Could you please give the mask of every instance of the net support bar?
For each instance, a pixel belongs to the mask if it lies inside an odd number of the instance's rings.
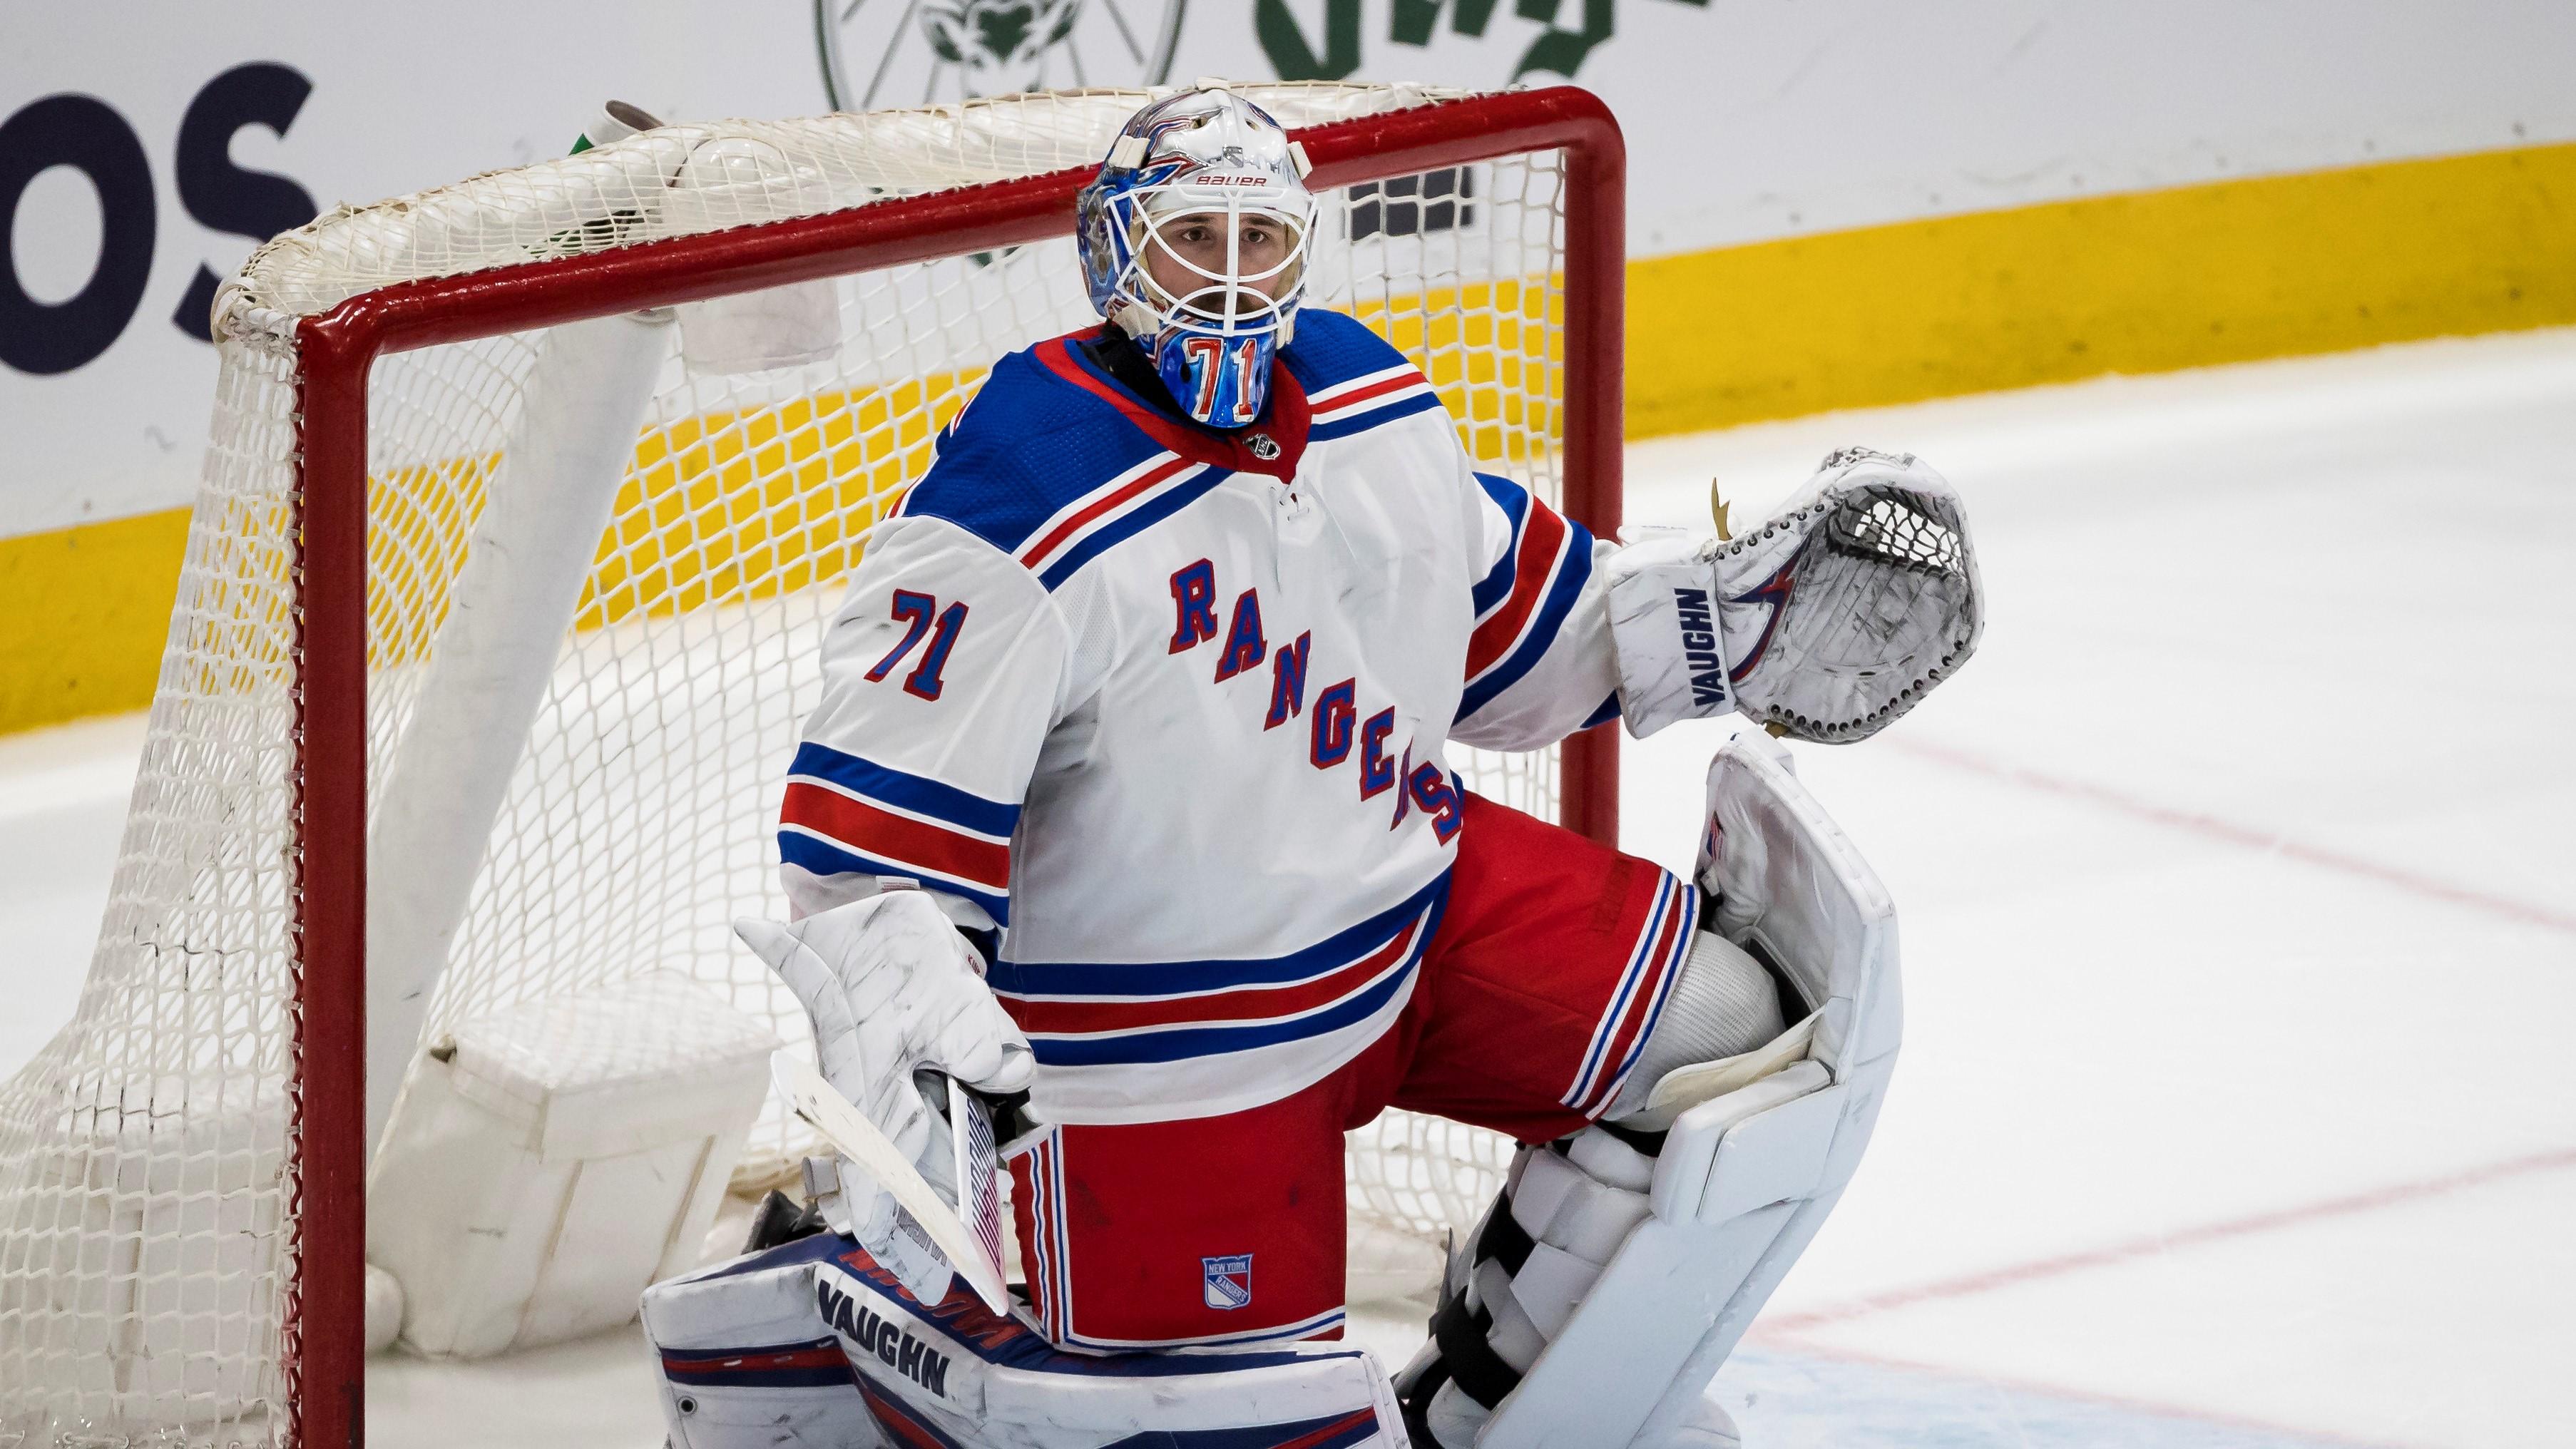
[[[1080,169],[882,202],[839,212],[378,289],[298,323],[295,646],[301,656],[291,790],[298,895],[288,1205],[301,1224],[280,1354],[290,1415],[284,1442],[307,1449],[363,1443],[365,1226],[366,1102],[367,527],[368,375],[379,356],[404,351],[1049,239],[1070,231],[1073,197],[1093,172]],[[1565,512],[1603,537],[1618,529],[1622,438],[1625,154],[1617,124],[1600,99],[1576,87],[1555,87],[1453,101],[1299,130],[1319,190],[1554,148],[1567,155]],[[1616,840],[1616,723],[1568,739],[1559,762],[1567,825],[1605,843]]]
[[[467,912],[474,880],[553,668],[636,445],[668,341],[668,313],[600,318],[548,331],[487,507],[479,515],[411,718],[379,781],[371,854],[403,865],[368,882],[368,1140],[380,1141],[436,986]]]

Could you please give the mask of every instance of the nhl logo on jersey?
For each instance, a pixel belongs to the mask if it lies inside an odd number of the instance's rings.
[[[1247,1307],[1253,1297],[1250,1282],[1252,1254],[1237,1256],[1203,1257],[1203,1299],[1207,1307],[1219,1310],[1231,1310]]]
[[[1247,437],[1247,445],[1255,458],[1264,462],[1276,460],[1281,455],[1281,449],[1278,443],[1266,433],[1254,432]]]

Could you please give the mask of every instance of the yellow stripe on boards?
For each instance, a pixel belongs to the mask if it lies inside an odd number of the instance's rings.
[[[150,704],[172,606],[190,511],[184,508],[0,540],[0,731],[22,730],[85,716],[138,709]]]
[[[1890,225],[1633,263],[1629,269],[1626,432],[1633,438],[2128,372],[2162,371],[2411,340],[2576,322],[2576,145],[2560,145],[2199,185]]]
[[[1628,270],[1627,435],[1641,437],[2124,372],[2152,372],[2425,338],[2576,323],[2576,145],[2556,145],[2173,188],[1882,226],[1631,263]],[[925,463],[930,434],[978,379],[940,379],[694,419],[644,439],[579,614],[585,628],[715,598],[758,597],[846,571],[857,536],[891,502],[893,481]],[[188,519],[183,509],[0,541],[0,732],[142,707],[150,702]],[[1556,425],[1518,400],[1525,369],[1562,365],[1552,342],[1565,302],[1556,288],[1508,281],[1361,304],[1356,314],[1407,351],[1418,349],[1479,460],[1514,460]],[[420,480],[395,473],[373,480],[386,524],[372,541],[380,612],[439,594],[456,565],[457,519],[404,511]],[[471,517],[492,459],[446,463],[448,507]],[[421,613],[392,639],[392,657],[412,656],[437,620]]]

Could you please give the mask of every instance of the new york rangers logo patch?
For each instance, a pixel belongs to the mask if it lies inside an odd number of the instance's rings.
[[[1237,1256],[1203,1257],[1203,1299],[1207,1307],[1219,1310],[1233,1310],[1248,1306],[1252,1298],[1250,1278],[1252,1254]]]

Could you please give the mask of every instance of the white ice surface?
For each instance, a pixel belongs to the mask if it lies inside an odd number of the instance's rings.
[[[1991,602],[1989,635],[1972,666],[1877,743],[1797,750],[1801,773],[1882,871],[1903,913],[1908,1042],[1870,1160],[1755,1334],[1767,1348],[1875,1359],[2381,1445],[2576,1445],[2563,1367],[2576,1361],[2576,1250],[2545,1224],[2576,1219],[2576,665],[2576,333],[2552,332],[2048,389],[1654,442],[1630,451],[1633,519],[1691,522],[1715,473],[1745,519],[1840,441],[1914,450],[1944,469],[1968,498]],[[1677,789],[1719,732],[1703,725],[1629,747],[1624,832],[1630,847],[1678,863],[1695,825]],[[2318,1214],[2319,1205],[2410,1184],[2421,1190],[2387,1206]],[[2165,1249],[2166,1239],[2260,1215],[2236,1234]],[[1922,1303],[1872,1310],[1870,1299],[1912,1290]]]
[[[1874,1149],[1846,1200],[1721,1381],[1755,1448],[1974,1445],[2243,1449],[2350,1444],[2478,1449],[2576,1445],[2576,1235],[2576,442],[2576,333],[2563,330],[2046,389],[1659,440],[1630,450],[1630,521],[1696,523],[1714,473],[1746,522],[1842,441],[1914,450],[1944,469],[1968,497],[1992,602],[1990,635],[1972,668],[1875,743],[1798,749],[1799,769],[1887,878],[1904,914],[1909,1042]],[[29,1054],[71,1007],[101,904],[141,726],[121,719],[0,742],[0,1069]],[[470,1373],[382,1359],[369,1387],[379,1442],[649,1445],[659,1436],[639,1344],[619,1334]],[[1624,840],[1638,853],[1686,864],[1702,767],[1724,728],[1700,723],[1627,745]],[[1355,1332],[1397,1361],[1420,1334],[1417,1318],[1374,1313]]]

